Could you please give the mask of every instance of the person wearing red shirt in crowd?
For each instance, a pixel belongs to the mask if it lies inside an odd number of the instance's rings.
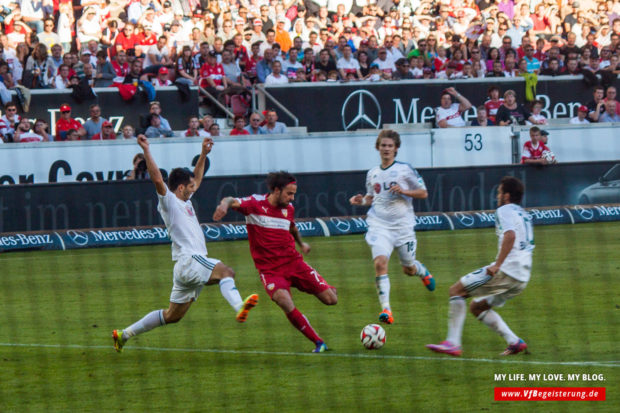
[[[102,128],[100,133],[95,134],[91,139],[94,140],[114,140],[116,139],[116,135],[114,131],[112,123],[108,121],[104,121],[102,124]]]
[[[120,77],[124,77],[128,74],[130,69],[127,56],[124,50],[122,50],[117,53],[116,59],[112,61],[112,65],[117,76]]]
[[[67,139],[67,132],[69,129],[73,129],[77,130],[81,140],[86,136],[86,131],[80,122],[76,120],[71,117],[71,107],[67,104],[62,104],[60,107],[60,117],[56,124],[56,141],[63,141]]]
[[[297,180],[286,171],[271,172],[267,178],[268,194],[260,195],[256,194],[243,198],[226,197],[221,201],[213,215],[215,221],[221,220],[231,208],[246,216],[246,223],[251,254],[267,294],[285,313],[291,324],[295,327],[315,345],[313,352],[323,352],[327,350],[325,342],[316,332],[307,319],[296,307],[291,296],[290,287],[294,287],[301,291],[314,295],[325,305],[336,305],[338,300],[336,289],[328,284],[319,273],[305,262],[302,255],[295,249],[295,241],[299,245],[303,254],[309,254],[311,247],[303,241],[294,221],[295,208],[291,205],[297,191]]]
[[[151,46],[157,44],[158,39],[156,33],[152,29],[150,25],[143,26],[143,30],[139,30],[139,32],[136,36],[138,40],[137,43],[143,46]]]
[[[235,115],[234,120],[234,128],[230,131],[230,135],[232,136],[239,135],[249,135],[249,133],[245,128],[245,120],[244,116],[240,115]]]
[[[221,91],[227,88],[228,85],[223,66],[217,62],[217,55],[215,51],[210,51],[207,56],[207,61],[200,69],[200,86],[204,88],[208,91]]]
[[[171,80],[169,80],[169,70],[166,66],[161,66],[158,71],[158,72],[157,76],[152,79],[152,84],[156,87],[160,87],[173,85]]]
[[[245,72],[248,79],[252,84],[256,83],[257,79],[257,63],[261,60],[260,53],[260,48],[261,42],[256,42],[251,45],[251,56],[248,56],[245,62]]]
[[[134,32],[134,24],[127,22],[123,28],[122,32],[116,37],[115,44],[115,48],[118,54],[122,49],[126,52],[134,49],[134,46],[140,41],[137,37]]]
[[[487,92],[487,96],[490,98],[484,104],[489,119],[495,124],[497,111],[504,101],[504,99],[500,97],[500,90],[498,86],[490,86]]]
[[[525,143],[523,147],[522,154],[521,163],[525,164],[546,165],[548,162],[542,157],[543,151],[549,151],[549,148],[545,144],[546,138],[543,138],[541,129],[535,126],[529,130],[531,140]]]

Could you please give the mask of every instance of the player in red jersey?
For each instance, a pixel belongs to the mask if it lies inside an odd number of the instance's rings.
[[[303,241],[294,221],[294,207],[290,204],[294,199],[297,189],[295,178],[287,172],[281,171],[270,173],[267,178],[267,183],[270,193],[265,195],[254,195],[243,198],[225,197],[220,203],[213,215],[215,221],[221,220],[231,207],[246,216],[246,222],[251,254],[265,289],[271,298],[285,313],[289,321],[310,340],[315,344],[314,352],[323,352],[327,350],[325,342],[312,327],[307,319],[295,306],[290,291],[291,285],[301,291],[314,295],[326,305],[337,305],[337,296],[336,289],[328,284],[321,275],[304,261],[302,255],[295,249],[295,241],[299,245],[303,254],[309,254],[311,247]]]
[[[542,132],[540,128],[533,126],[529,131],[531,140],[526,142],[522,150],[521,164],[536,164],[545,165],[549,162],[543,158],[543,152],[549,151],[549,148],[545,145],[546,141],[541,132]]]

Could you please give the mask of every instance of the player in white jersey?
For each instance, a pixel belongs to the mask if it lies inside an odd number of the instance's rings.
[[[379,317],[380,322],[392,324],[394,320],[390,304],[390,283],[388,275],[388,262],[393,249],[397,250],[404,273],[410,276],[418,275],[428,290],[433,291],[435,287],[435,280],[423,264],[416,260],[416,250],[417,242],[414,231],[415,217],[412,202],[413,198],[426,198],[428,194],[423,178],[409,164],[395,161],[401,142],[399,134],[392,130],[382,130],[378,136],[375,146],[380,153],[381,165],[368,171],[366,181],[366,195],[358,194],[350,198],[351,205],[372,205],[367,215],[368,230],[365,239],[371,249],[375,270],[375,283],[382,310]]]
[[[530,215],[519,206],[524,192],[524,184],[515,177],[504,177],[499,184],[497,195],[498,208],[495,215],[495,224],[498,237],[498,253],[494,262],[462,277],[449,290],[450,295],[448,332],[446,340],[439,344],[428,344],[428,348],[433,351],[458,356],[462,355],[461,338],[466,312],[465,298],[475,297],[470,306],[470,311],[482,322],[505,339],[508,345],[502,355],[509,355],[521,352],[527,348],[527,344],[513,333],[501,317],[491,307],[501,307],[510,299],[520,294],[525,288],[530,278],[534,245],[533,229]]]
[[[173,286],[168,310],[154,310],[140,320],[122,330],[113,330],[114,347],[119,353],[130,338],[158,327],[180,321],[201,292],[204,285],[219,284],[221,293],[237,313],[236,320],[241,323],[246,320],[249,312],[258,302],[258,294],[252,294],[243,301],[235,285],[234,271],[219,260],[207,257],[205,239],[190,199],[199,187],[203,177],[206,157],[213,147],[212,138],[204,138],[202,145],[202,150],[193,173],[185,168],[176,168],[171,171],[166,185],[160,171],[151,154],[148,140],[143,134],[136,139],[143,150],[148,172],[155,186],[159,201],[158,208],[165,224],[172,242],[172,260],[176,261],[173,273]]]

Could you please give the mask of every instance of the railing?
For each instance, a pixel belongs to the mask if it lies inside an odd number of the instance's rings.
[[[280,102],[268,92],[265,89],[264,85],[256,85],[254,89],[258,90],[266,97],[275,104],[277,108],[287,115],[289,118],[293,120],[295,128],[299,126],[299,119],[289,110]],[[252,99],[255,101],[258,99]],[[256,104],[253,105],[256,106]]]

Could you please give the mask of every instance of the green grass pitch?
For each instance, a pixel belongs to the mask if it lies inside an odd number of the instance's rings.
[[[160,412],[183,411],[208,412],[355,412],[556,411],[617,411],[620,404],[620,222],[576,225],[537,227],[532,280],[523,294],[498,310],[513,330],[530,344],[530,353],[504,358],[499,356],[506,343],[468,313],[464,330],[463,357],[458,359],[429,352],[423,345],[443,340],[447,329],[448,287],[464,274],[493,260],[498,247],[493,229],[418,233],[418,257],[435,274],[438,289],[430,294],[418,279],[403,275],[395,256],[390,262],[391,293],[395,324],[386,327],[387,343],[380,351],[365,351],[358,339],[363,325],[376,322],[379,311],[369,250],[361,236],[306,239],[314,247],[307,259],[339,292],[339,305],[326,307],[313,297],[293,290],[294,301],[333,350],[322,355],[309,354],[312,344],[293,328],[264,292],[250,257],[247,241],[208,244],[209,254],[234,267],[242,297],[257,291],[261,300],[244,325],[236,324],[233,312],[215,286],[206,287],[181,323],[157,329],[132,340],[121,355],[112,350],[111,329],[125,327],[152,310],[167,307],[172,277],[169,245],[56,252],[9,253],[0,255],[0,312],[0,412]],[[607,388],[606,402],[494,402],[493,389],[497,386],[587,386]],[[494,381],[495,374],[602,374],[605,381]]]

